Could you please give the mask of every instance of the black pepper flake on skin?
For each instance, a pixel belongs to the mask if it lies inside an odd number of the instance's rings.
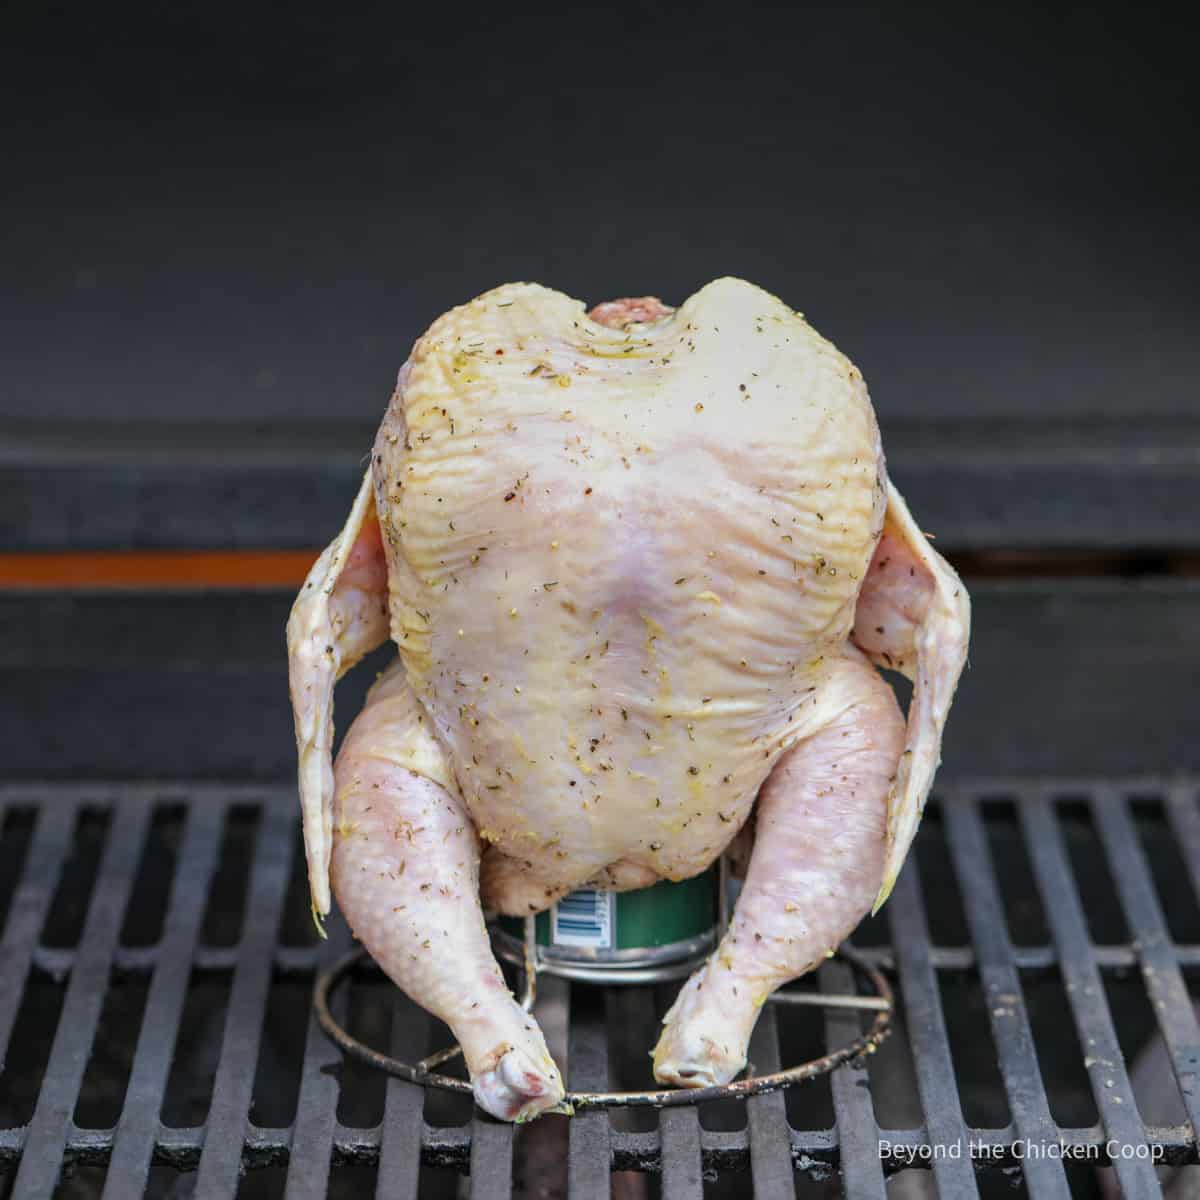
[[[504,502],[509,502],[515,498],[515,492],[511,492],[511,491],[504,496]]]
[[[591,495],[593,491],[593,487],[589,486],[584,489],[584,495]]]
[[[698,776],[700,772],[699,767],[692,765],[687,768],[688,774],[694,776]]]

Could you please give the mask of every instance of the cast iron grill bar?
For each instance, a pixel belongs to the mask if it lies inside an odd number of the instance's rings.
[[[276,946],[295,835],[295,797],[291,788],[87,785],[0,787],[0,808],[34,811],[0,949],[0,1043],[9,1040],[31,970],[70,974],[43,1088],[30,1127],[0,1129],[0,1169],[20,1170],[13,1196],[45,1195],[65,1163],[108,1164],[108,1196],[138,1195],[146,1180],[146,1156],[188,1171],[201,1167],[199,1195],[232,1196],[239,1168],[286,1162],[298,1183],[306,1175],[300,1163],[380,1162],[378,1196],[415,1195],[418,1164],[476,1170],[472,1194],[511,1195],[512,1130],[481,1119],[460,1128],[431,1127],[421,1119],[423,1092],[399,1081],[389,1081],[383,1123],[373,1129],[347,1128],[336,1119],[337,1088],[317,1067],[338,1058],[309,1038],[295,1123],[283,1129],[256,1127],[247,1117],[271,973],[309,979],[328,948]],[[961,1120],[943,1109],[931,1122],[928,1091],[946,1083],[943,1032],[919,1016],[937,996],[936,972],[979,969],[1014,1122],[1005,1129],[965,1129],[970,1141],[1002,1153],[989,1162],[1022,1169],[1031,1197],[1065,1195],[1063,1171],[1055,1159],[1015,1159],[1014,1138],[1093,1149],[1103,1163],[1108,1138],[1137,1147],[1144,1136],[1174,1164],[1196,1161],[1195,1135],[1190,1124],[1141,1128],[1099,980],[1099,969],[1137,967],[1182,1081],[1195,1076],[1196,1028],[1181,973],[1200,966],[1200,945],[1173,945],[1129,814],[1130,795],[1162,795],[1191,879],[1200,895],[1200,821],[1193,783],[1127,782],[1102,788],[1091,782],[990,780],[950,794],[943,813],[971,937],[971,947],[932,946],[911,902],[891,910],[893,947],[873,947],[865,957],[900,974],[926,1128],[879,1131],[862,1067],[842,1069],[832,1077],[837,1130],[788,1129],[781,1095],[755,1098],[745,1131],[704,1130],[696,1120],[642,1134],[609,1127],[604,1157],[581,1131],[567,1169],[585,1149],[595,1167],[663,1172],[665,1195],[699,1196],[703,1171],[750,1170],[786,1195],[791,1161],[810,1171],[840,1166],[848,1195],[880,1196],[883,1173],[905,1165],[905,1154],[953,1136]],[[1061,969],[1084,1053],[1112,1062],[1111,1070],[1089,1068],[1102,1124],[1060,1130],[1049,1116],[1021,992],[1019,970]],[[233,975],[219,1068],[207,1125],[173,1130],[157,1122],[177,1029],[190,965]],[[116,1130],[78,1130],[72,1120],[108,987],[122,970],[151,976],[125,1101]],[[1091,947],[1051,797],[1086,795],[1128,919],[1131,944]],[[1011,947],[978,795],[1013,797],[1051,931],[1051,946]],[[240,944],[231,948],[196,945],[223,819],[231,805],[256,805],[261,816]],[[186,816],[160,943],[138,948],[116,946],[151,815],[157,805],[183,804]],[[110,821],[82,938],[72,951],[38,945],[81,812],[104,809]],[[1157,1194],[1157,1182],[1147,1161],[1119,1159],[1112,1163],[1130,1194]],[[766,1069],[777,1046],[767,1024],[778,1016],[767,1009],[751,1051],[756,1070]],[[393,1047],[415,1050],[418,1015],[411,1005],[404,1004],[404,1029],[393,1029]],[[839,964],[826,964],[820,986],[844,991],[853,980]],[[897,902],[923,895],[916,874],[898,886]],[[880,1165],[876,1137],[899,1149]],[[830,1028],[858,1017],[835,1012],[825,1019]],[[62,1045],[78,1044],[81,1057],[68,1063]],[[911,977],[934,972],[931,993]],[[1126,1098],[1123,1105],[1104,1105],[1113,1092]],[[1196,1099],[1182,1086],[1190,1117]],[[764,1133],[764,1114],[773,1113],[771,1132]],[[830,970],[846,977],[827,984]]]
[[[942,811],[953,868],[963,902],[969,933],[979,955],[979,974],[1008,1103],[1018,1138],[1031,1145],[1052,1145],[1058,1134],[1041,1076],[1036,1050],[982,819],[975,799],[950,788],[945,794]],[[1033,1196],[1069,1199],[1069,1188],[1061,1160],[1028,1157],[1023,1164],[1024,1177]]]
[[[471,1124],[469,1194],[472,1200],[509,1200],[512,1193],[512,1154],[515,1130],[511,1124],[499,1122],[476,1111]]]
[[[593,989],[569,983],[570,1020],[567,1059],[569,1086],[572,1091],[604,1091],[609,1087],[607,1029],[607,1015],[603,1000]],[[568,1195],[579,1200],[607,1200],[611,1193],[611,1150],[609,1113],[603,1109],[580,1111],[569,1124]]]
[[[432,1165],[465,1171],[469,1163],[470,1127],[457,1128],[424,1128],[422,1160]],[[749,1170],[749,1146],[740,1133],[701,1129],[700,1141],[705,1170]],[[658,1133],[613,1132],[613,1169],[655,1171],[660,1167]],[[156,1160],[183,1170],[194,1170],[199,1162],[203,1137],[203,1127],[162,1128],[157,1145]],[[380,1150],[380,1128],[349,1128],[339,1123],[335,1128],[333,1163],[377,1163]],[[244,1163],[249,1168],[286,1160],[291,1142],[291,1129],[252,1127],[246,1137]],[[1189,1125],[1146,1125],[1147,1140],[1164,1148],[1161,1165],[1178,1166],[1196,1162],[1196,1150]],[[114,1131],[74,1129],[66,1139],[64,1162],[101,1165],[109,1163]],[[792,1131],[793,1154],[797,1159],[837,1165],[836,1136],[825,1130]],[[1010,1153],[1014,1130],[1010,1127],[969,1130],[972,1137],[999,1167],[1020,1167],[1022,1162]],[[891,1169],[907,1164],[907,1155],[929,1145],[923,1128],[893,1130],[880,1127],[879,1136],[897,1149],[888,1157]],[[1104,1165],[1103,1151],[1109,1136],[1100,1124],[1084,1128],[1059,1128],[1062,1146],[1091,1151],[1097,1164]],[[25,1130],[0,1130],[0,1161],[11,1162],[20,1156]]]
[[[703,1194],[701,1133],[698,1112],[694,1107],[673,1107],[661,1110],[659,1117],[659,1131],[661,1150],[662,1200],[700,1200]]]
[[[222,799],[202,796],[186,809],[186,826],[167,909],[123,1108],[115,1133],[111,1163],[104,1188],[104,1200],[120,1200],[144,1190],[156,1138],[169,1067],[187,993],[191,964],[205,909],[196,898],[207,897],[217,858],[226,809]]]
[[[285,1193],[286,1200],[321,1200],[327,1191],[339,1093],[339,1086],[334,1073],[340,1065],[341,1055],[320,1029],[315,1013],[310,1010],[299,1093],[292,1132]],[[322,947],[323,966],[331,966],[349,950],[351,939],[345,922],[339,917],[327,922],[327,938]],[[343,988],[333,999],[333,1014],[340,1022],[345,1020],[346,993]]]
[[[275,943],[292,860],[295,803],[289,794],[276,794],[263,800],[249,887],[247,891],[239,956],[229,998],[223,1041],[206,1127],[195,1196],[200,1200],[224,1200],[235,1193],[241,1163],[264,1014],[271,978],[271,952]]]
[[[795,1191],[790,1135],[783,1092],[772,1092],[750,1097],[747,1102],[747,1121],[754,1200],[794,1200]],[[749,1058],[756,1074],[769,1074],[781,1069],[781,1063],[775,1007],[769,1004],[764,1006],[751,1038]]]
[[[78,810],[74,801],[37,805],[33,835],[20,880],[13,895],[0,948],[0,1065],[5,1060],[13,1027],[27,984],[31,964],[36,963],[38,937],[44,925],[71,841]]]
[[[658,1134],[663,1200],[700,1200],[703,1194],[703,1153],[698,1110],[689,1106],[662,1109],[659,1113]],[[674,999],[671,988],[660,985],[653,989],[653,1011],[656,1016],[654,1038],[658,1036],[660,1022]]]
[[[315,947],[279,946],[273,952],[274,968],[282,975],[311,977],[317,971],[319,955]],[[979,958],[974,948],[965,946],[931,946],[929,952],[931,965],[938,971],[968,972],[979,968]],[[119,947],[113,959],[113,968],[123,973],[151,974],[156,964],[159,950],[155,946]],[[77,954],[73,949],[36,946],[33,951],[33,966],[46,974],[57,977],[69,975]],[[1053,945],[1011,947],[1013,966],[1021,970],[1050,971],[1057,968],[1058,962]],[[1103,970],[1121,971],[1139,968],[1137,951],[1128,945],[1095,945],[1093,949],[1096,965]],[[230,972],[237,966],[239,947],[202,946],[196,950],[194,964],[199,970],[211,972]],[[888,972],[896,971],[896,955],[890,946],[856,948],[867,963]],[[1181,969],[1200,972],[1200,944],[1180,943],[1175,945],[1175,957]]]
[[[1162,911],[1124,796],[1109,788],[1099,788],[1093,806],[1097,828],[1109,860],[1119,896],[1131,930],[1136,930],[1135,946],[1141,960],[1141,975],[1167,1049],[1187,1116],[1194,1129],[1200,1129],[1200,1089],[1196,1075],[1200,1064],[1200,1033],[1194,1009],[1174,955]]]
[[[148,828],[150,807],[144,796],[122,799],[116,806],[80,939],[80,951],[66,991],[48,1064],[29,1129],[13,1192],[24,1200],[51,1196],[57,1186],[76,1104],[109,983],[112,960]]]
[[[1091,951],[1090,936],[1052,807],[1052,792],[1039,788],[1034,795],[1024,797],[1018,807],[1033,870],[1059,959],[1097,1109],[1109,1137],[1129,1148],[1144,1146],[1145,1136],[1097,967]],[[1150,1158],[1117,1157],[1112,1164],[1125,1195],[1161,1196],[1161,1188]]]
[[[690,1108],[661,1109],[659,1113],[659,1169],[662,1175],[662,1200],[701,1200],[704,1193],[703,1166],[704,1154],[701,1142],[700,1112]],[[658,1037],[660,1022],[674,999],[673,989],[660,984],[653,990],[654,1038]]]
[[[425,1090],[421,1086],[390,1076],[386,1086],[384,1113],[381,1125],[379,1165],[375,1200],[404,1200],[418,1195]],[[402,1058],[409,1053],[415,1058],[425,1055],[430,1020],[423,1010],[412,1009],[398,992],[392,1003],[390,1053]]]
[[[973,1163],[966,1149],[968,1138],[958,1093],[936,975],[930,961],[928,932],[916,856],[911,854],[898,880],[888,911],[892,939],[897,958],[900,989],[928,1139],[931,1145],[963,1148],[960,1157],[940,1156],[933,1161],[932,1168],[941,1194],[967,1198],[978,1195]]]
[[[845,1197],[849,1200],[886,1200],[886,1189],[881,1158],[878,1152],[880,1138],[869,1090],[869,1078],[865,1063],[852,1062],[833,1072],[830,1078],[839,1148],[839,1157]],[[860,1034],[860,1016],[852,1010],[827,1009],[825,1016],[827,1048],[843,1045]],[[826,993],[847,993],[855,990],[855,979],[850,969],[841,963],[831,961],[822,965],[818,972],[819,988]]]

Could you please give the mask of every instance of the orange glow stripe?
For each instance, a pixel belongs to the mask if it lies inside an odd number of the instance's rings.
[[[177,550],[138,552],[116,551],[50,553],[0,553],[0,590],[176,589],[180,590],[278,588],[291,590],[300,586],[320,551],[315,547],[297,550],[272,549],[191,551]],[[966,579],[1074,576],[1104,576],[1138,574],[1148,569],[1138,555],[1100,552],[1040,551],[955,551],[942,547],[942,551]],[[1200,577],[1200,552],[1167,554],[1161,563],[1152,564],[1149,573]]]
[[[0,589],[71,589],[130,588],[194,589],[297,588],[320,552],[318,548],[297,550],[175,551],[128,552],[116,551],[53,553],[0,553]]]

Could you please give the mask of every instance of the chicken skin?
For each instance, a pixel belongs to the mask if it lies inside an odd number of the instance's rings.
[[[437,319],[405,363],[346,526],[315,564],[291,612],[288,639],[305,840],[315,915],[330,910],[330,881],[353,931],[402,990],[449,1025],[462,1047],[479,1105],[500,1118],[524,1119],[561,1104],[564,1086],[539,1029],[508,992],[490,947],[482,913],[533,914],[583,885],[628,891],[707,869],[755,813],[748,873],[727,932],[669,1010],[653,1059],[658,1080],[690,1087],[730,1081],[745,1065],[750,1031],[768,994],[818,964],[891,889],[915,832],[939,757],[941,733],[967,649],[970,605],[958,577],[926,541],[886,474],[878,429],[861,373],[798,314],[758,287],[729,277],[710,283],[675,310],[652,298],[613,301],[593,309],[540,285],[507,284]],[[343,672],[390,637],[398,649],[331,764],[333,686]],[[876,665],[905,673],[915,684],[907,721]]]

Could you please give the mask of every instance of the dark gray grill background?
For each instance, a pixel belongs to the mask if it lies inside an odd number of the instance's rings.
[[[469,1171],[469,1196],[512,1195],[514,1163],[569,1178],[573,1196],[609,1196],[611,1169],[654,1173],[663,1196],[712,1194],[831,1195],[881,1196],[905,1149],[972,1141],[1008,1149],[977,1180],[983,1194],[1011,1194],[1012,1143],[1025,1140],[1102,1148],[1108,1141],[1162,1147],[1167,1164],[1194,1163],[1200,1033],[1189,994],[1200,966],[1200,790],[1193,779],[1108,783],[1010,779],[945,786],[885,913],[861,927],[854,942],[892,974],[900,994],[900,1027],[874,1060],[782,1094],[697,1110],[544,1120],[519,1131],[471,1114],[469,1103],[344,1065],[313,1024],[306,1004],[314,970],[344,949],[346,932],[336,921],[329,944],[317,945],[308,924],[293,790],[285,786],[22,784],[1,789],[0,903],[5,905],[0,960],[0,1048],[7,1048],[6,1074],[0,1077],[0,1194],[28,1198],[61,1195],[223,1197],[240,1195],[455,1195],[457,1172]],[[671,989],[600,990],[569,988],[568,1072],[573,1088],[648,1083],[645,1053]],[[357,1035],[413,1058],[445,1042],[445,1032],[373,973],[362,972],[338,1000]],[[767,1007],[754,1037],[751,1060],[764,1071],[850,1037],[858,1015]],[[1178,1081],[1172,1117],[1141,1113],[1125,1062],[1157,1025]],[[1035,1198],[1091,1193],[1097,1161],[1073,1167],[1046,1158],[1023,1163],[1023,1187]],[[944,1196],[977,1195],[976,1175],[966,1157],[935,1159],[932,1174]],[[1144,1159],[1113,1164],[1128,1196],[1158,1195],[1158,1177]],[[840,992],[853,982],[847,969],[834,962],[819,971],[816,987]],[[880,1157],[880,1138],[901,1149]]]

